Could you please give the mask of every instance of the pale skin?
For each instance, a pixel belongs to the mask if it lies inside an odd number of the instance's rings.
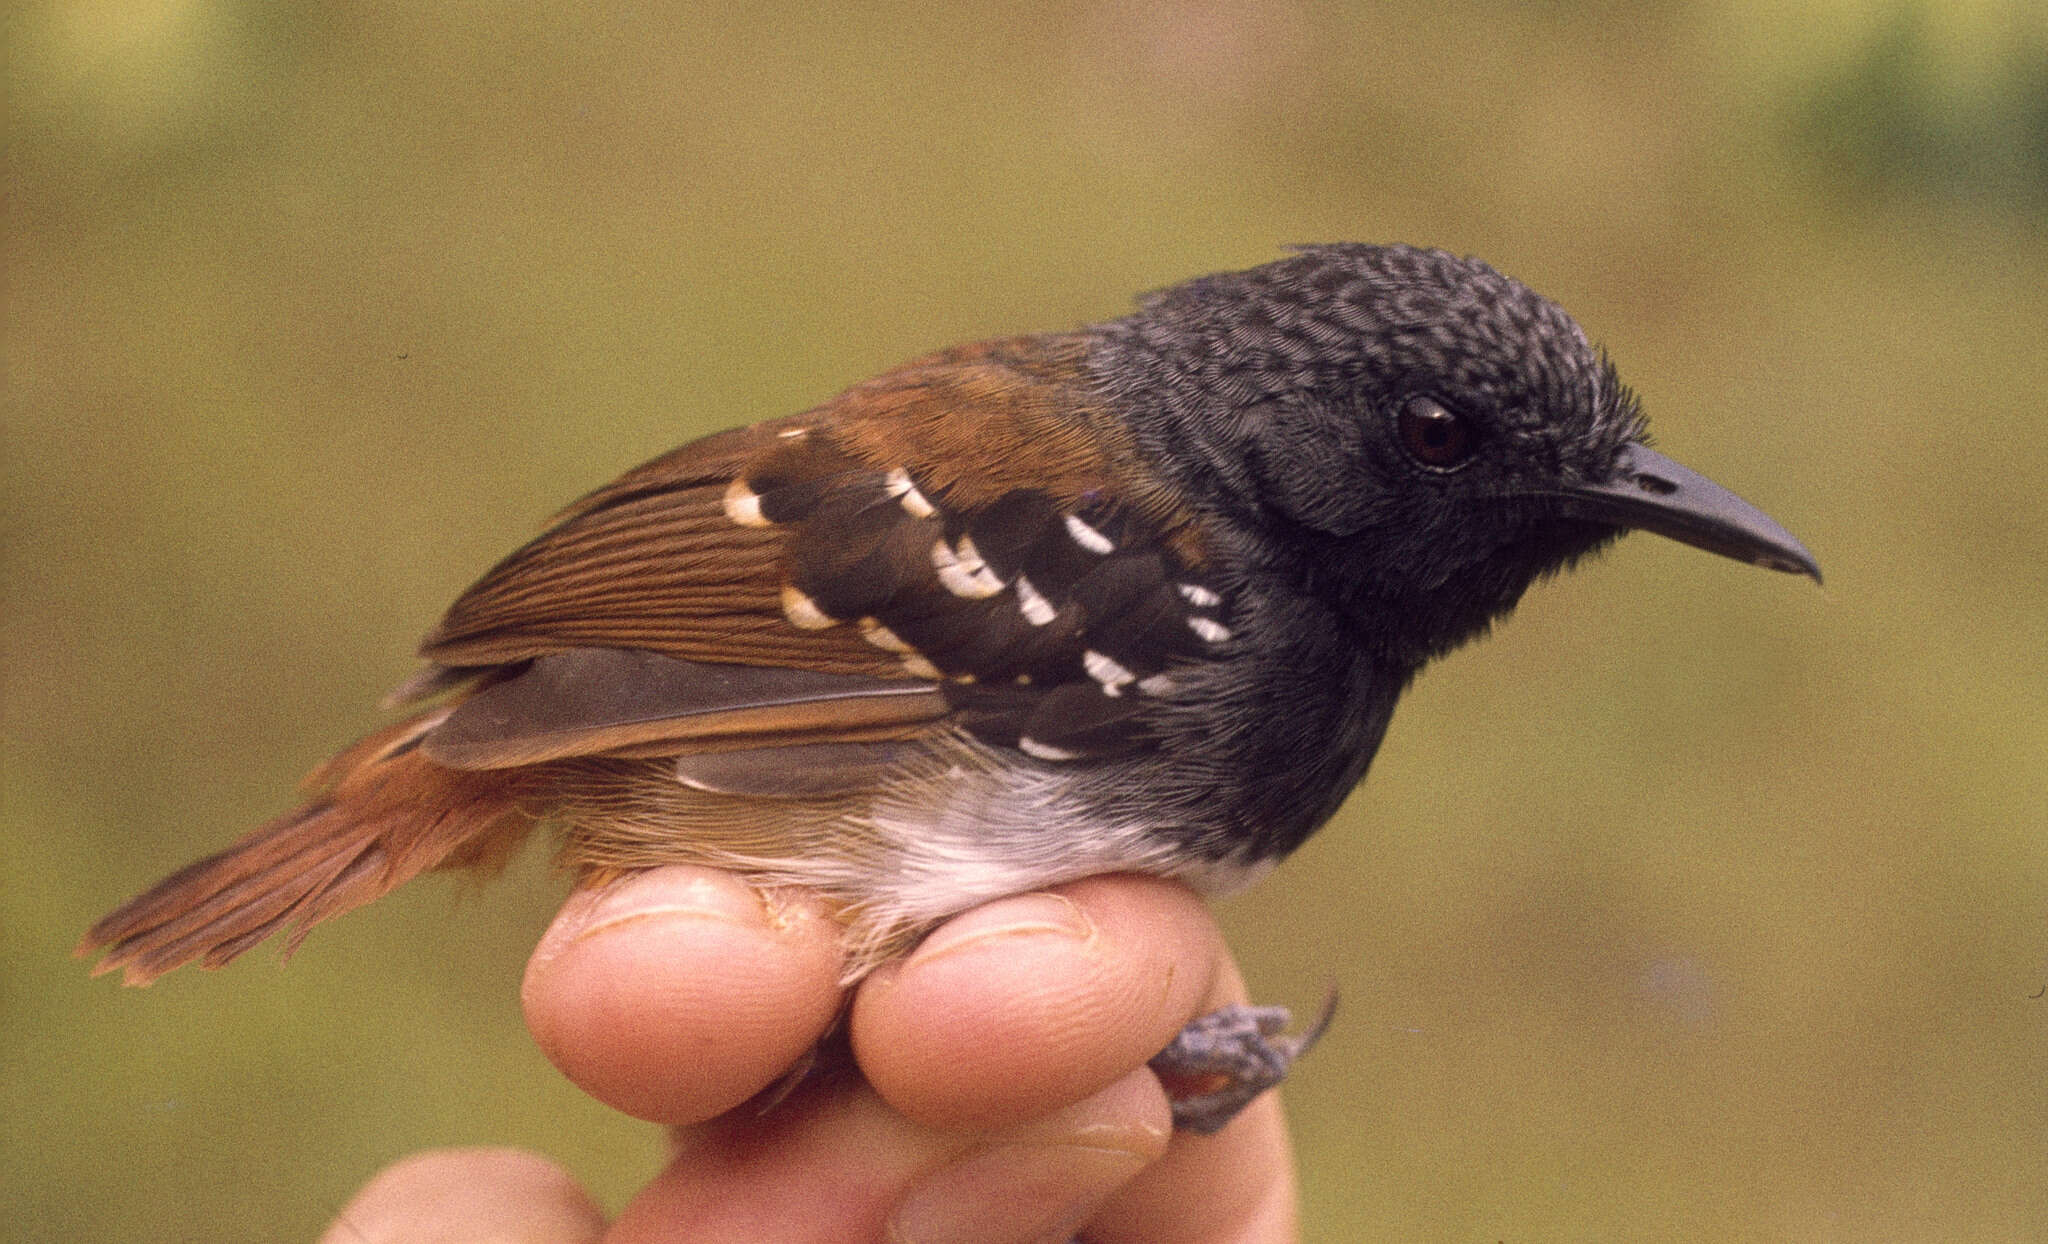
[[[1276,1094],[1267,1094],[1212,1138],[1173,1133],[1164,1089],[1144,1064],[1191,1017],[1245,999],[1242,981],[1206,908],[1181,886],[1134,876],[1097,878],[985,905],[942,925],[909,958],[884,967],[857,986],[847,1023],[860,1074],[817,1078],[764,1114],[756,1101],[833,1021],[840,1007],[838,926],[805,894],[760,895],[728,874],[678,865],[573,895],[535,951],[521,993],[529,1026],[542,1049],[581,1089],[622,1112],[672,1128],[673,1160],[610,1221],[563,1170],[537,1155],[502,1149],[429,1150],[379,1173],[341,1213],[320,1244],[649,1244],[654,1241],[930,1244],[1084,1240],[1092,1244],[1280,1244],[1297,1238],[1292,1156]]]

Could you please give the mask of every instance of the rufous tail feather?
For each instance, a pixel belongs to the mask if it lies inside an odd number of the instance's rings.
[[[284,948],[288,956],[315,924],[370,902],[429,868],[498,866],[517,848],[534,821],[522,800],[525,777],[515,772],[463,772],[437,766],[416,752],[417,741],[444,714],[436,712],[395,725],[351,746],[308,776],[309,802],[257,829],[232,847],[174,873],[93,925],[77,948],[80,955],[105,948],[94,974],[121,969],[126,983],[140,986],[187,962],[216,968],[289,926]]]

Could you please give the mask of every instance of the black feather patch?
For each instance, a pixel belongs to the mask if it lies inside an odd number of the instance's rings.
[[[876,614],[901,594],[922,587],[932,576],[929,551],[941,528],[937,520],[915,518],[888,496],[879,473],[843,477],[791,541],[786,554],[789,581],[826,615],[844,621]]]
[[[1133,752],[1148,742],[1138,721],[1143,702],[1131,696],[1110,697],[1095,684],[1076,682],[1055,689],[1045,695],[1024,719],[1018,746],[1028,754],[1051,761],[1103,758]]]
[[[858,465],[815,435],[778,448],[745,474],[728,499],[728,513],[741,522],[790,522],[794,529],[785,548],[786,608],[793,623],[811,629],[853,622],[874,646],[900,655],[908,672],[943,684],[954,722],[981,740],[1052,762],[1113,756],[1150,743],[1141,721],[1149,698],[1170,692],[1173,665],[1206,658],[1227,630],[1218,617],[1224,602],[1130,512],[1095,494],[1068,510],[1039,488],[1014,489],[979,507],[962,508],[923,488],[913,468]],[[743,761],[708,761],[710,766],[746,767]],[[721,767],[717,781],[734,781]]]
[[[1009,580],[1021,571],[1034,547],[1061,526],[1061,515],[1051,496],[1034,489],[1019,489],[1004,494],[988,506],[949,526],[949,532],[956,539],[963,533],[971,537],[977,550],[1001,578]]]
[[[756,496],[760,517],[774,525],[796,522],[809,518],[818,504],[845,476],[863,473],[863,466],[821,434],[812,434],[789,440],[749,467],[740,480],[746,490]]]

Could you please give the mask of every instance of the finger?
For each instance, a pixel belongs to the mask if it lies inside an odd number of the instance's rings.
[[[566,1172],[540,1156],[503,1147],[432,1150],[403,1159],[373,1178],[343,1210],[318,1244],[449,1244],[453,1241],[488,1240],[498,1244],[596,1244],[606,1227],[598,1208]]]
[[[673,865],[630,875],[610,885],[573,894],[531,958],[521,992],[527,1022],[542,1051],[581,1089],[618,1110],[648,1121],[690,1124],[726,1112],[772,1083],[811,1047],[835,1017],[840,1003],[840,929],[808,895],[792,891],[765,895],[725,872]]]
[[[1171,1108],[1156,1078],[1140,1067],[1097,1094],[1044,1119],[1002,1131],[957,1160],[916,1182],[898,1202],[890,1221],[890,1239],[926,1244],[992,1240],[1065,1240],[1134,1177],[1166,1152],[1172,1135]]]
[[[990,903],[941,926],[905,961],[879,969],[856,993],[849,1033],[862,1070],[885,1100],[913,1119],[933,1127],[998,1126],[1048,1113],[1110,1085],[1157,1053],[1201,1006],[1224,954],[1220,935],[1201,901],[1180,885],[1149,878],[1113,875]]]
[[[1119,1190],[1089,1222],[1082,1236],[1091,1244],[1291,1244],[1299,1238],[1296,1187],[1291,1145],[1278,1092],[1269,1092],[1256,1099],[1221,1131],[1211,1136],[1177,1133],[1167,1154]],[[1198,1008],[1199,1014],[1248,1000],[1236,965],[1225,957],[1212,990]]]
[[[676,1159],[624,1211],[604,1244],[644,1244],[688,1238],[695,1244],[767,1240],[803,1244],[886,1238],[903,1244],[1000,1243],[1048,1238],[1077,1224],[1163,1150],[1170,1134],[1170,1110],[1154,1078],[1142,1070],[1051,1116],[995,1132],[934,1130],[908,1121],[862,1084],[848,1080],[824,1091],[812,1085],[764,1116],[744,1112],[687,1133]]]

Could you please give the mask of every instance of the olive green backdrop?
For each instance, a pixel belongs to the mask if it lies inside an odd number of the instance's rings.
[[[68,948],[103,909],[281,808],[302,771],[380,718],[374,707],[443,603],[565,500],[687,437],[799,408],[928,347],[1118,315],[1135,291],[1272,257],[1289,241],[1405,239],[1481,254],[1568,305],[1643,394],[1662,448],[1758,501],[1809,542],[1829,571],[1825,590],[1641,536],[1532,598],[1497,636],[1426,674],[1342,817],[1261,889],[1221,909],[1260,996],[1307,1005],[1338,983],[1342,1020],[1290,1088],[1311,1240],[2011,1240],[2048,1238],[2048,445],[2048,11],[2033,3],[1254,3],[793,7],[78,0],[10,6],[0,1098],[0,1237],[47,1240],[306,1240],[378,1165],[422,1145],[510,1141],[561,1156],[614,1206],[661,1161],[659,1134],[581,1099],[530,1046],[515,1005],[522,959],[563,890],[538,851],[488,890],[434,878],[317,933],[286,971],[269,951],[139,992],[88,979]]]

